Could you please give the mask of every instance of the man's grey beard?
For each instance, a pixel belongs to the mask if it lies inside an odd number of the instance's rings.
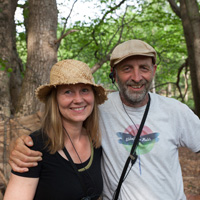
[[[127,81],[125,85],[121,83],[120,79],[116,75],[118,86],[119,86],[119,90],[121,95],[124,99],[126,101],[130,104],[133,105],[133,106],[138,104],[143,101],[150,88],[151,84],[151,82],[148,83],[147,81],[142,81],[143,84],[145,84],[145,90],[144,90],[141,92],[132,92],[128,90],[127,85],[132,85],[133,83],[133,81]],[[136,83],[133,85],[137,85]]]

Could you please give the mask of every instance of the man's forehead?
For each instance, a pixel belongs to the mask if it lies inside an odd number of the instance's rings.
[[[140,64],[150,64],[151,66],[152,62],[152,57],[144,56],[132,56],[130,57],[129,57],[125,59],[116,65],[116,67],[126,65],[126,64],[130,65],[135,63]]]

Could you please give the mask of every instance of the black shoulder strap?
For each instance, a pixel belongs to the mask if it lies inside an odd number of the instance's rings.
[[[145,109],[145,110],[141,123],[135,139],[130,153],[132,155],[134,154],[140,138],[141,133],[143,129],[144,123],[145,125],[146,117],[147,117],[150,105],[150,103],[151,99],[149,94],[148,93],[149,99],[147,105]]]
[[[122,172],[118,185],[116,191],[114,195],[114,200],[117,200],[118,198],[122,183],[123,183],[125,174],[126,174],[127,169],[130,162],[131,160],[132,164],[133,165],[136,161],[137,159],[136,148],[139,142],[140,136],[147,117],[150,105],[150,95],[148,94],[149,99],[146,107],[145,110],[140,126],[135,139],[131,149],[129,157],[127,159]]]

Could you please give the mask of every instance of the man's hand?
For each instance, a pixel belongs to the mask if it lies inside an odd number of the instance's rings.
[[[29,147],[33,146],[33,142],[31,137],[27,135],[23,135],[16,139],[17,140],[12,141],[9,147],[10,148],[9,163],[13,170],[17,172],[26,172],[30,169],[27,168],[30,167],[37,166],[38,163],[37,162],[41,160],[42,160],[42,154],[41,152],[32,150],[27,147],[28,145]]]

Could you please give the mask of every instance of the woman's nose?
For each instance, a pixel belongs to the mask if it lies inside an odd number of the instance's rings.
[[[76,93],[75,93],[73,101],[75,103],[80,103],[84,100],[83,99],[82,95],[78,92]]]

